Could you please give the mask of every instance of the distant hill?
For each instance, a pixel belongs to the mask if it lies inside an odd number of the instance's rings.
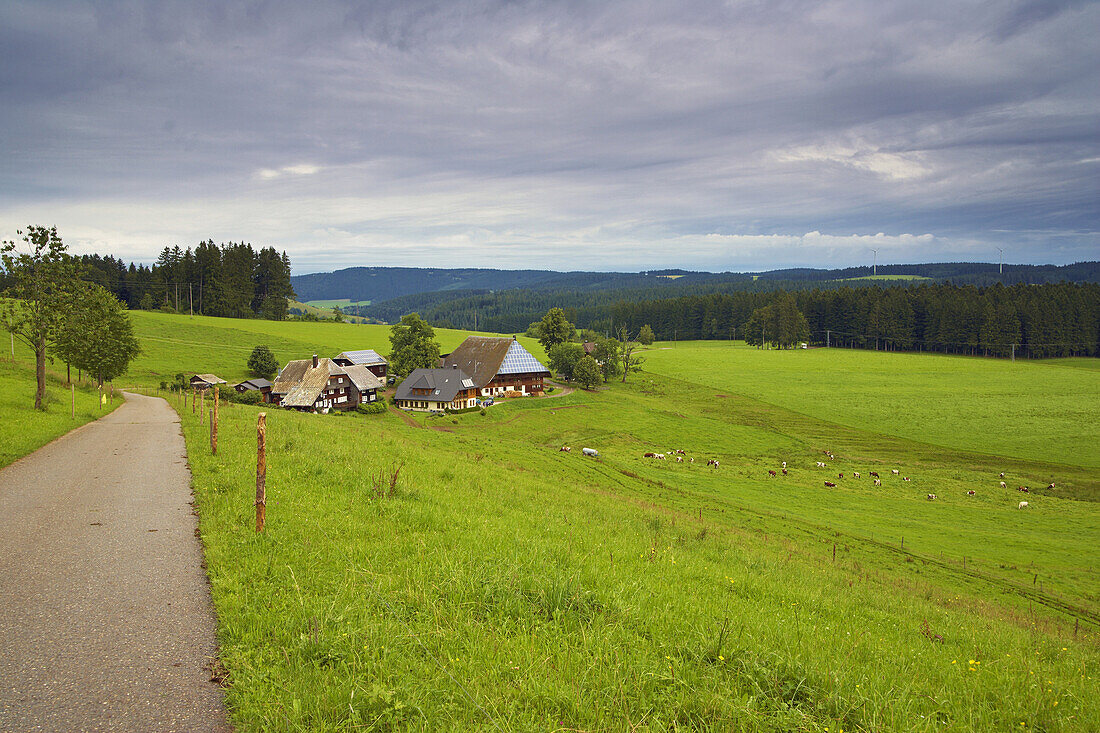
[[[371,301],[376,305],[388,300],[427,293],[458,291],[469,293],[520,289],[551,291],[598,292],[602,291],[667,289],[670,297],[701,287],[716,289],[722,285],[742,285],[763,280],[774,286],[779,283],[820,283],[869,277],[873,268],[864,266],[830,270],[806,268],[776,270],[756,273],[714,273],[677,270],[660,270],[635,273],[533,270],[355,267],[332,272],[293,276],[291,281],[299,301],[348,299],[354,301]],[[1005,265],[1003,274],[999,274],[997,263],[936,263],[877,266],[878,275],[904,276],[972,285],[1059,282],[1100,282],[1100,262],[1084,262],[1065,266],[1043,265]]]

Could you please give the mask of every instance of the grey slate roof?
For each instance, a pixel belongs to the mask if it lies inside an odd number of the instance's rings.
[[[434,369],[420,368],[415,370],[398,386],[395,396],[396,400],[422,400],[448,402],[454,400],[459,391],[463,389],[473,389],[475,385],[474,381],[459,369],[453,368],[440,368]],[[414,388],[433,390],[429,395],[420,395],[411,393]]]
[[[263,378],[250,378],[252,379],[245,380],[236,385],[237,387],[244,386],[248,389],[254,390],[258,390],[273,386],[272,382]]]
[[[484,387],[498,374],[543,373],[549,377],[549,371],[522,346],[514,339],[503,337],[486,337],[470,336],[457,348],[441,360],[444,367],[456,366],[471,377],[478,388]]]
[[[336,360],[345,360],[349,361],[354,365],[370,366],[380,364],[388,364],[387,360],[375,351],[368,349],[363,350],[355,350],[342,352],[335,357]]]

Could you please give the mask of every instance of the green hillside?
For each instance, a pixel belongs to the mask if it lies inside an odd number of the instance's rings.
[[[1078,417],[1095,420],[1095,371],[1037,364],[1000,379],[985,360],[840,352],[762,352],[724,343],[647,351],[647,372],[592,393],[509,401],[479,413],[442,418],[298,414],[268,409],[268,529],[259,537],[252,529],[256,408],[224,408],[218,457],[210,457],[206,430],[183,412],[235,723],[242,729],[601,730],[639,729],[894,730],[1095,729],[1100,723],[1095,687],[1100,619],[1100,503],[1100,488]],[[281,358],[353,348],[385,348],[386,327],[203,319],[189,331],[153,316],[138,325],[151,350],[138,367],[146,380],[176,357],[227,377],[257,339],[271,344]],[[983,440],[994,446],[1005,414],[1026,427],[1007,456],[977,452]],[[888,375],[909,408],[897,419],[867,405],[889,396],[880,383]],[[1075,413],[1049,401],[1058,390],[1086,395]],[[652,460],[641,454],[678,448],[696,461]],[[446,351],[460,342],[463,332],[439,332]],[[1057,489],[1018,493],[1016,484],[1041,487],[1056,479]],[[584,445],[601,450],[597,460],[578,455]]]

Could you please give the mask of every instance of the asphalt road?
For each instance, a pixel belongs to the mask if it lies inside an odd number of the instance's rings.
[[[109,415],[72,432],[0,471],[0,731],[226,731],[221,689],[211,682],[210,665],[216,653],[215,623],[191,499],[184,443],[175,413],[160,399],[128,394],[127,402]]]

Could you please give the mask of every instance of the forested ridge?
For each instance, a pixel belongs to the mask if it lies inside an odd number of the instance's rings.
[[[287,316],[287,299],[295,296],[290,281],[290,261],[285,251],[281,254],[269,247],[256,250],[251,244],[230,242],[218,245],[209,240],[200,243],[194,248],[164,247],[153,266],[125,262],[112,256],[84,255],[76,259],[83,265],[85,278],[104,287],[132,309],[180,311],[213,316],[245,318],[262,317],[280,321]]]
[[[1100,285],[1068,283],[979,287],[967,285],[892,282],[889,286],[870,281],[858,286],[838,282],[826,287],[784,287],[756,282],[753,289],[655,299],[631,299],[624,292],[574,293],[515,291],[476,294],[426,307],[420,314],[436,325],[473,329],[475,319],[479,330],[521,334],[550,307],[563,307],[568,319],[580,327],[610,333],[624,326],[634,332],[647,323],[661,340],[756,338],[743,330],[755,311],[773,305],[790,294],[808,323],[810,344],[1002,356],[1043,357],[1081,355],[1100,356]]]

